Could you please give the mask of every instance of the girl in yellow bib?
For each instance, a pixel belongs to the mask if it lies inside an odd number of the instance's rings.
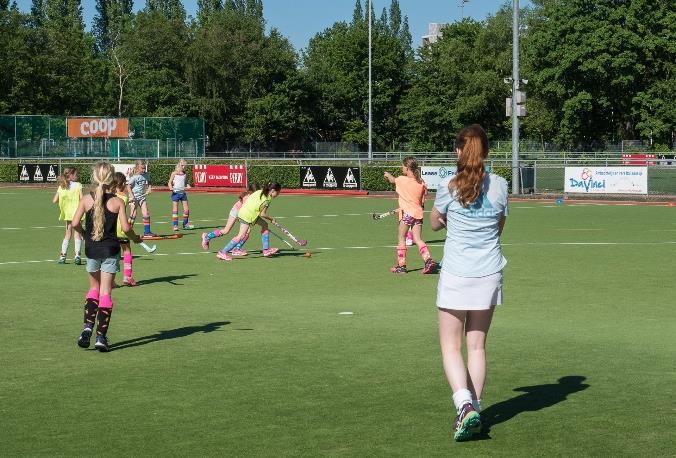
[[[261,234],[263,250],[263,256],[269,257],[278,252],[278,248],[269,248],[269,233],[267,220],[273,222],[275,219],[267,214],[269,205],[273,198],[277,197],[281,191],[281,185],[278,183],[269,183],[260,190],[253,192],[243,204],[238,212],[238,217],[240,224],[239,232],[223,249],[217,253],[217,258],[228,261],[233,260],[229,252],[242,240],[253,225],[257,224],[261,226]]]
[[[117,237],[120,243],[121,255],[123,262],[123,283],[126,285],[131,287],[136,286],[136,282],[133,277],[133,257],[129,238],[123,230],[119,218],[117,224]],[[115,193],[116,197],[120,198],[124,203],[125,207],[129,204],[129,197],[127,193],[127,180],[125,174],[116,171],[113,176],[113,183],[112,187]]]
[[[58,204],[60,211],[59,220],[66,223],[65,235],[62,244],[60,255],[58,262],[60,264],[65,264],[68,247],[72,232],[72,220],[76,210],[82,197],[82,185],[78,181],[78,174],[76,169],[68,166],[58,178],[58,187],[53,199],[53,204]],[[82,239],[79,233],[75,232],[74,237],[75,253],[74,260],[74,264],[81,265],[81,253]]]

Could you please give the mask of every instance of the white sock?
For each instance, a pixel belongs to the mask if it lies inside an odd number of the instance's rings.
[[[472,403],[472,396],[470,390],[466,389],[461,389],[453,393],[453,400],[457,411],[459,412],[464,404],[468,403]]]
[[[75,254],[76,256],[80,256],[81,252],[82,239],[78,238],[77,237],[74,241],[75,249]]]
[[[481,411],[481,400],[477,399],[473,399],[472,402],[474,409],[477,413],[480,413]]]
[[[71,240],[67,239],[64,239],[62,243],[62,246],[61,253],[64,257],[67,253],[69,242]]]

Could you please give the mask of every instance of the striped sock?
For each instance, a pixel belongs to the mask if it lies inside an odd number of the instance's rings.
[[[397,254],[398,266],[402,266],[406,265],[406,253],[407,249],[405,245],[403,247],[401,246],[400,245],[397,249]]]
[[[424,245],[419,246],[419,252],[422,257],[424,261],[427,261],[431,256],[428,249],[426,244],[422,244]]]
[[[146,216],[143,216],[144,233],[146,234],[151,233],[150,220],[150,215]]]
[[[249,233],[246,233],[240,241],[235,247],[235,249],[239,249],[241,250],[244,244],[245,244],[249,237]]]
[[[189,210],[185,210],[183,214],[183,227],[184,227],[189,224]]]
[[[269,230],[266,230],[261,233],[262,244],[263,250],[268,250],[269,248],[270,243],[269,242]]]
[[[172,223],[173,227],[178,227],[178,212],[172,212]]]

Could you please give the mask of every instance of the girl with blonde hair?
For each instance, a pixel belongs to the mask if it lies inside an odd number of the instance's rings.
[[[131,223],[133,224],[136,218],[137,208],[141,207],[144,229],[144,233],[143,237],[151,238],[157,236],[151,230],[151,220],[147,200],[147,196],[151,191],[151,189],[146,168],[146,163],[142,160],[137,160],[131,175],[128,181],[128,186],[127,193],[132,196],[129,202],[132,207],[130,214]]]
[[[488,155],[488,139],[482,127],[475,124],[462,129],[456,137],[457,174],[442,181],[439,186],[430,219],[432,230],[446,229],[446,238],[437,294],[437,301],[440,343],[444,370],[453,393],[452,397],[457,413],[454,424],[454,439],[458,441],[467,440],[481,428],[480,401],[484,386],[486,371],[485,343],[495,306],[502,304],[502,271],[507,262],[501,252],[500,238],[508,211],[508,192],[506,180],[492,173],[485,173],[484,162]],[[467,365],[463,358],[462,347],[463,333],[467,349]]]
[[[89,275],[89,290],[85,297],[84,312],[84,323],[77,345],[88,349],[95,322],[97,323],[95,348],[103,352],[109,351],[107,334],[113,307],[111,292],[116,274],[119,270],[120,243],[117,234],[117,221],[130,241],[140,244],[141,238],[136,234],[128,221],[124,202],[115,196],[114,179],[114,168],[108,162],[102,161],[93,165],[92,172],[92,190],[82,198],[74,216],[74,229],[85,239],[85,253],[87,257],[86,269]],[[85,228],[81,224],[81,219],[85,215]]]
[[[190,185],[187,182],[187,177],[185,170],[187,164],[185,160],[181,159],[177,164],[168,181],[168,187],[171,191],[172,211],[172,223],[174,231],[178,231],[178,202],[182,202],[183,210],[183,217],[182,226],[184,230],[191,230],[195,228],[189,221],[189,214],[190,214],[187,194],[186,189],[190,189]]]
[[[65,236],[63,240],[58,263],[65,264],[69,242],[71,238],[73,217],[76,210],[82,197],[82,185],[78,181],[78,173],[76,169],[72,167],[66,167],[58,178],[58,187],[53,199],[53,204],[58,204],[60,212],[59,220],[66,222]],[[81,265],[81,248],[82,240],[79,233],[74,232],[73,236],[74,240],[74,264]]]

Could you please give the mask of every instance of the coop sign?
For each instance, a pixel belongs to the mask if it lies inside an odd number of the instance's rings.
[[[125,138],[129,137],[129,123],[127,118],[67,118],[67,132],[69,137],[74,138],[93,138],[97,137],[112,138]]]
[[[565,192],[570,193],[599,194],[648,194],[647,167],[565,167]]]

